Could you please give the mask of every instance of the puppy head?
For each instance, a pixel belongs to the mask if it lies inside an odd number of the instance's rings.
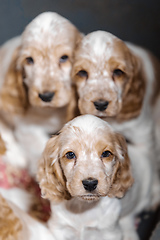
[[[41,160],[38,174],[38,178],[42,192],[44,197],[54,201],[59,201],[65,199],[69,199],[73,197],[77,197],[86,201],[94,201],[105,196],[121,198],[131,185],[133,181],[130,169],[130,163],[127,152],[127,148],[125,140],[120,134],[114,132],[110,126],[104,121],[92,115],[84,115],[76,118],[66,124],[61,130],[59,135],[53,137],[48,141]]]
[[[72,74],[73,81],[76,84],[79,96],[79,108],[81,113],[84,114],[89,113],[101,117],[112,117],[127,118],[135,116],[140,113],[144,94],[144,82],[140,72],[139,71],[139,60],[132,53],[125,43],[116,37],[109,33],[101,31],[96,31],[85,36],[79,45],[75,53],[75,59]]]
[[[70,75],[72,64],[72,57],[74,49],[77,43],[80,39],[81,35],[75,27],[66,19],[55,13],[47,12],[39,15],[27,26],[22,35],[21,43],[17,54],[17,71],[21,72],[22,80],[26,88],[29,103],[34,106],[45,107],[61,107],[65,106],[69,103],[70,99],[71,91],[71,84]]]

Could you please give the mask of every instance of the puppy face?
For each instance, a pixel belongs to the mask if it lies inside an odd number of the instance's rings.
[[[139,114],[142,104],[144,93],[144,84],[138,71],[138,60],[131,52],[124,42],[107,32],[98,31],[90,34],[84,37],[75,54],[75,60],[72,73],[73,80],[77,87],[79,98],[79,108],[81,113],[84,114],[89,113],[101,117],[128,117]]]
[[[48,12],[41,14],[32,21],[26,28],[22,36],[21,46],[19,49],[19,54],[17,62],[18,68],[22,73],[23,78],[23,82],[26,87],[29,101],[30,104],[34,106],[47,107],[45,106],[54,107],[62,107],[69,103],[71,91],[71,84],[70,75],[72,64],[72,57],[74,49],[76,45],[80,38],[80,34],[76,28],[67,20],[55,13]]]
[[[44,196],[55,201],[75,197],[88,201],[93,201],[97,200],[101,197],[107,196],[114,197],[122,197],[126,191],[131,185],[133,181],[130,170],[130,164],[127,152],[126,144],[124,138],[119,134],[115,133],[107,123],[100,119],[90,115],[85,115],[76,118],[64,126],[59,135],[52,138],[49,141],[44,152],[43,158],[40,162],[38,177],[42,191]]]

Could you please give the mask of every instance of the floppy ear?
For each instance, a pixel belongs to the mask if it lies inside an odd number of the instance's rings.
[[[118,116],[119,121],[120,120],[131,119],[136,117],[139,116],[140,113],[142,108],[144,97],[146,90],[146,79],[141,61],[140,59],[132,54],[130,54],[130,64],[132,65],[133,71],[132,75],[130,78],[130,80],[126,86],[123,94],[122,105],[123,106]]]
[[[111,197],[115,197],[122,198],[128,189],[132,186],[133,182],[133,180],[131,170],[131,166],[127,151],[127,145],[125,139],[121,134],[117,133],[116,133],[115,137],[116,151],[117,156],[117,160],[114,166],[111,182],[111,187],[108,196]]]
[[[43,155],[39,162],[38,173],[37,177],[38,179],[42,194],[43,197],[55,201],[53,202],[58,202],[64,200],[64,199],[69,200],[71,197],[66,188],[66,182],[60,165],[59,158],[58,153],[59,155],[59,147],[58,140],[59,136],[53,136],[47,143],[47,144],[43,153]]]
[[[11,62],[5,77],[4,83],[0,92],[0,103],[1,101],[0,107],[2,110],[11,112],[12,113],[23,113],[26,109],[28,105],[28,101],[26,92],[26,88],[24,87],[23,80],[23,75],[22,71],[24,70],[18,70],[17,67],[17,63],[19,51],[19,48],[15,49]]]

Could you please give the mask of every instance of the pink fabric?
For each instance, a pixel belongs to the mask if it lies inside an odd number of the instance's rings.
[[[38,184],[33,177],[31,177],[26,169],[21,169],[14,166],[8,163],[5,163],[1,157],[0,158],[0,188],[11,189],[9,188],[17,187],[25,190],[29,192],[33,195],[33,206],[31,206],[31,209],[30,214],[32,215],[38,219],[45,222],[49,219],[51,211],[50,210],[50,204],[48,200],[41,198],[41,191]]]
[[[17,169],[17,168],[13,166],[8,163],[5,163],[0,157],[0,187],[3,188],[7,189],[15,187],[18,187],[26,189],[30,183],[30,182],[34,180],[29,176],[29,175],[26,169]]]

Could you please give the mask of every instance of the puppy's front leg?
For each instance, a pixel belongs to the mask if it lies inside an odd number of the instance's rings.
[[[147,141],[139,145],[129,144],[128,146],[128,150],[132,165],[132,169],[134,178],[135,178],[135,182],[132,188],[133,189],[137,188],[137,195],[131,191],[132,196],[131,198],[133,203],[133,199],[135,199],[135,202],[137,210],[135,211],[139,212],[146,208],[149,209],[153,209],[159,204],[160,200],[160,187],[157,168],[157,157],[156,150],[154,144],[154,137],[151,133],[150,136],[145,138],[149,141]],[[142,175],[142,170],[143,172],[143,178]]]
[[[120,220],[120,224],[122,229],[123,235],[123,240],[139,240],[138,234],[136,233],[134,221],[134,217],[131,215],[124,217]]]

